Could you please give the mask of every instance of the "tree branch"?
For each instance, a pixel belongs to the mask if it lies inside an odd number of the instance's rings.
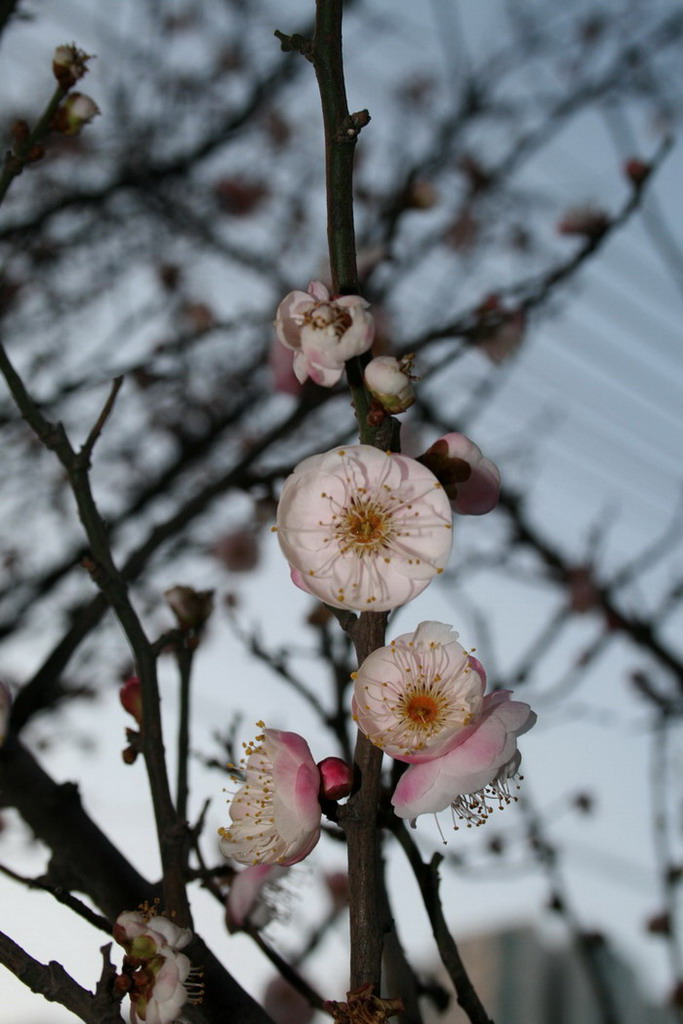
[[[87,1024],[124,1024],[120,1011],[119,1001],[113,996],[112,983],[114,972],[108,960],[110,946],[103,948],[103,975],[95,995],[82,987],[68,974],[60,964],[53,961],[45,965],[34,959],[8,936],[0,931],[0,961],[20,980],[34,992],[42,995],[46,1000],[60,1004],[72,1012]]]

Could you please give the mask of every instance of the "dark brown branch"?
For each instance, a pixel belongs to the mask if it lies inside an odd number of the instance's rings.
[[[177,816],[171,796],[165,760],[155,654],[129,597],[127,581],[114,562],[107,530],[92,493],[89,477],[90,452],[98,434],[100,421],[106,417],[118,389],[115,384],[105,409],[92,430],[86,446],[79,452],[75,452],[61,424],[51,422],[44,417],[15,370],[4,348],[0,344],[0,369],[24,419],[46,448],[54,453],[66,471],[90,549],[87,566],[94,581],[115,613],[134,654],[142,693],[144,726],[142,732],[143,750],[154,808],[161,857],[164,870],[163,877],[165,908],[174,912],[181,926],[191,925],[191,918],[184,877],[186,834]]]
[[[140,546],[127,557],[120,570],[125,581],[135,580],[144,569],[153,555],[168,541],[176,536],[198,516],[203,513],[216,498],[235,488],[247,488],[252,484],[251,469],[261,454],[304,422],[309,412],[330,398],[330,392],[319,388],[305,394],[296,410],[251,445],[249,450],[239,462],[195,492],[164,521],[157,524]],[[12,709],[12,727],[20,729],[35,712],[50,704],[59,694],[59,678],[69,661],[84,639],[99,623],[107,610],[108,605],[103,595],[99,595],[79,611],[72,626],[56,646],[34,676],[19,693]],[[153,491],[159,493],[162,485],[159,480]]]
[[[404,824],[395,829],[395,833],[408,859],[420,889],[437,947],[444,966],[454,986],[459,1004],[467,1015],[472,1024],[493,1024],[485,1010],[473,986],[444,916],[439,893],[439,864],[442,858],[436,853],[429,864],[423,863],[418,849]]]
[[[18,740],[10,736],[0,750],[0,802],[15,808],[32,831],[52,852],[48,874],[51,884],[85,893],[111,922],[121,911],[134,909],[146,901],[151,902],[161,894],[160,886],[144,879],[90,818],[81,803],[77,787],[73,783],[58,784],[43,770],[32,755]],[[183,1016],[197,1024],[212,1024],[224,1020],[226,1013],[242,1024],[272,1024],[271,1019],[224,968],[199,936],[195,935],[191,944],[185,951],[195,965],[203,969],[205,990],[202,1005],[185,1009]]]
[[[10,971],[32,991],[41,995],[48,1001],[59,1003],[87,1024],[123,1024],[118,1001],[113,995],[112,986],[114,971],[108,960],[109,946],[103,949],[103,974],[95,995],[82,987],[59,964],[53,961],[46,965],[36,960],[9,937],[0,932],[0,960]]]
[[[35,889],[48,893],[94,927],[104,931],[107,935],[111,935],[111,924],[109,920],[98,914],[71,893],[58,884],[54,884],[47,878],[34,878],[23,876],[4,865],[0,864],[0,873],[30,889]]]
[[[359,731],[356,743],[355,764],[360,782],[359,788],[340,811],[340,822],[346,831],[348,850],[351,952],[350,975],[350,988],[354,989],[368,983],[374,984],[376,993],[380,991],[383,927],[378,908],[382,906],[382,889],[380,847],[380,833],[377,823],[381,792],[381,776],[382,752]],[[359,664],[374,650],[384,643],[387,614],[364,612],[354,623],[351,634]]]

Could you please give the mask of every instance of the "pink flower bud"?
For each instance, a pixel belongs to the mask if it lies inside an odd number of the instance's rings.
[[[389,413],[396,414],[406,410],[415,402],[415,394],[410,373],[410,358],[399,361],[393,357],[387,356],[381,356],[372,359],[365,369],[364,374],[365,384],[372,395]]]
[[[340,758],[331,756],[326,758],[319,762],[317,766],[320,772],[321,782],[320,793],[329,800],[338,800],[349,795],[352,789],[353,777],[352,768]]]
[[[139,678],[132,676],[126,680],[119,693],[121,703],[125,710],[132,715],[138,724],[141,725],[143,717],[141,691]]]
[[[492,510],[497,504],[500,492],[500,474],[495,464],[484,456],[479,447],[463,434],[454,432],[445,435],[436,442],[417,460],[433,472],[443,487],[455,512],[465,515],[482,515]]]
[[[651,172],[652,168],[650,164],[638,158],[632,158],[627,160],[624,166],[624,171],[627,177],[631,180],[634,185],[638,186],[644,182]]]

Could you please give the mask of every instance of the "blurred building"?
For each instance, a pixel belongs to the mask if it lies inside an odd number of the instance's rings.
[[[602,1011],[593,985],[589,982],[586,966],[578,952],[570,947],[546,944],[534,929],[522,927],[459,941],[459,950],[481,1000],[495,1024],[602,1024],[607,1018]],[[590,954],[619,1024],[673,1024],[675,1018],[669,1010],[648,1002],[640,990],[635,972],[605,944],[595,944]],[[425,1016],[431,1024],[468,1024],[468,1018],[455,1003],[442,1015]]]

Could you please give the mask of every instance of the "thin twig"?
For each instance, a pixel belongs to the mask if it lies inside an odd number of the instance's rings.
[[[106,963],[102,973],[110,976],[110,984],[99,986],[96,995],[83,988],[67,973],[61,965],[53,961],[46,965],[35,959],[4,933],[0,932],[0,961],[33,992],[41,994],[46,1000],[62,1005],[88,1024],[124,1024],[119,1008],[119,1001],[114,998],[111,988],[111,969]]]
[[[53,884],[47,879],[33,878],[23,876],[4,865],[0,864],[0,873],[30,889],[36,889],[49,893],[59,902],[66,906],[94,927],[104,931],[107,935],[111,935],[112,927],[108,919],[98,914],[76,897],[61,886]]]
[[[394,832],[408,859],[420,889],[437,947],[444,966],[454,986],[459,1004],[467,1015],[472,1024],[493,1024],[485,1010],[474,988],[445,919],[439,893],[439,865],[442,859],[439,854],[435,854],[429,864],[423,862],[417,846],[405,825],[401,823]]]
[[[97,420],[90,431],[86,441],[80,451],[80,456],[88,462],[89,462],[96,442],[113,408],[116,398],[124,380],[123,376],[119,376],[113,380],[108,398]]]

